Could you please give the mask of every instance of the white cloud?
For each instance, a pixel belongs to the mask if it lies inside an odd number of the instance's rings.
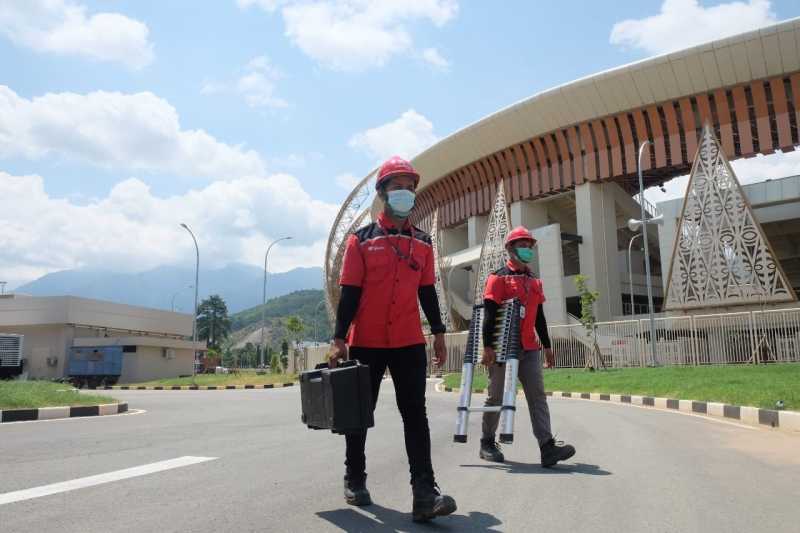
[[[320,0],[308,1],[286,0],[237,0],[239,7],[244,8],[256,5],[271,13],[281,6],[287,37],[307,55],[326,67],[336,70],[356,71],[384,65],[391,57],[411,50],[413,43],[412,35],[404,24],[426,19],[439,28],[458,14],[458,0]]]
[[[280,5],[286,4],[288,0],[237,0],[237,4],[240,9],[246,9],[252,6],[257,6],[266,11],[271,12],[275,11]]]
[[[83,56],[99,61],[118,62],[134,69],[139,69],[151,63],[154,57],[153,46],[148,40],[149,30],[144,23],[117,13],[99,13],[88,15],[86,6],[67,0],[3,0],[0,4],[0,32],[17,45],[26,47],[38,52]]]
[[[422,52],[422,56],[425,61],[437,68],[441,70],[446,71],[450,69],[450,64],[448,60],[442,56],[438,50],[434,48],[427,48]]]
[[[0,215],[0,270],[7,281],[20,283],[57,270],[85,267],[97,267],[120,271],[143,271],[160,265],[181,263],[194,254],[193,244],[179,224],[186,221],[197,236],[204,264],[212,268],[236,261],[258,265],[262,263],[264,243],[279,236],[292,234],[293,240],[284,244],[290,251],[276,255],[270,266],[277,271],[321,264],[328,231],[337,211],[337,206],[312,199],[295,178],[286,174],[214,182],[202,189],[191,190],[182,195],[162,198],[153,195],[146,184],[134,177],[120,182],[103,198],[81,203],[48,196],[40,176],[14,176],[0,171],[0,197],[6,200]]]
[[[341,188],[349,191],[355,188],[362,179],[350,173],[344,173],[339,175],[335,177],[336,184]]]
[[[276,96],[276,82],[283,77],[283,73],[278,69],[274,67],[266,56],[259,56],[252,60],[245,66],[241,75],[236,81],[228,83],[220,82],[206,82],[201,89],[201,94],[213,94],[230,92],[240,95],[250,107],[286,108],[288,104],[285,100]]]
[[[664,0],[659,14],[641,19],[630,19],[614,24],[609,40],[613,44],[641,49],[652,54],[657,54],[669,52],[763,27],[778,22],[768,0],[750,0],[746,2],[737,1],[704,7],[696,0]]]
[[[395,155],[410,159],[438,141],[438,137],[433,132],[433,124],[425,117],[411,109],[404,113],[396,120],[354,135],[349,142],[350,146],[364,151],[369,155],[379,160],[383,160]]]
[[[730,163],[739,181],[743,185],[760,182],[770,179],[778,179],[790,176],[800,175],[800,151],[783,153],[779,152],[768,155],[759,155],[753,158],[735,160]],[[673,179],[663,185],[667,192],[662,192],[656,187],[649,188],[645,194],[647,199],[655,203],[676,198],[684,198],[688,186],[689,176],[685,175]]]
[[[50,93],[29,100],[21,97],[7,87],[0,85],[0,158],[21,157],[34,159],[54,155],[85,161],[107,168],[164,172],[187,176],[204,176],[224,179],[252,175],[264,175],[264,163],[256,152],[220,142],[203,130],[186,130],[181,128],[177,111],[166,101],[149,92],[130,94],[98,91],[84,95],[72,93]]]

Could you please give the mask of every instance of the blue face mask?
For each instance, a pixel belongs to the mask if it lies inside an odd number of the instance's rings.
[[[521,262],[527,264],[533,261],[535,254],[533,249],[528,247],[519,247],[515,249],[516,255]]]
[[[406,218],[410,213],[414,206],[415,200],[415,193],[407,190],[395,190],[387,192],[387,203],[393,215],[399,218]]]

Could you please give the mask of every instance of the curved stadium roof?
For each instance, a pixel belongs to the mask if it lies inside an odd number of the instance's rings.
[[[790,150],[799,145],[798,128],[800,113],[800,18],[757,30],[615,68],[538,93],[486,117],[454,133],[415,157],[413,163],[421,174],[418,218],[423,218],[439,207],[443,226],[457,224],[472,215],[488,212],[494,187],[499,180],[505,180],[509,201],[537,198],[571,189],[582,182],[611,179],[625,185],[635,173],[639,142],[648,139],[654,143],[650,160],[643,165],[651,181],[662,181],[688,172],[697,146],[697,136],[704,123],[711,122],[729,159]]]

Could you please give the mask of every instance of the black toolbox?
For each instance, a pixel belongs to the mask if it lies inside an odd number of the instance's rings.
[[[302,372],[300,378],[302,413],[301,421],[311,429],[328,429],[337,434],[359,433],[374,425],[373,408],[369,367],[353,360],[341,363],[334,369],[330,369],[327,364],[318,365],[314,370]]]

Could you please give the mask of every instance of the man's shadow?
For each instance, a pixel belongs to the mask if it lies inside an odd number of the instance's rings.
[[[507,460],[502,463],[480,464],[462,464],[461,467],[468,468],[482,468],[500,471],[512,474],[564,475],[575,474],[602,476],[612,475],[612,472],[604,470],[597,465],[583,463],[567,464],[558,465],[553,467],[546,468],[538,464],[523,463]]]
[[[320,517],[345,531],[354,532],[449,531],[491,532],[496,533],[501,530],[489,529],[503,523],[493,515],[481,512],[470,512],[469,515],[455,514],[444,517],[439,517],[426,523],[413,523],[410,514],[397,511],[373,503],[372,505],[359,508],[359,512],[353,508],[347,508],[315,513]]]

